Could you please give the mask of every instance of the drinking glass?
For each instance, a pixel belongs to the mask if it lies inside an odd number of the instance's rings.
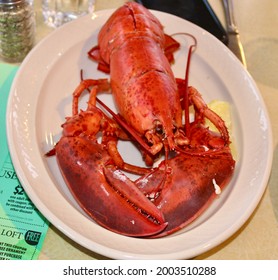
[[[42,0],[42,11],[45,23],[49,26],[55,28],[59,27],[63,24],[75,19],[83,15],[93,12],[94,8],[95,0]]]

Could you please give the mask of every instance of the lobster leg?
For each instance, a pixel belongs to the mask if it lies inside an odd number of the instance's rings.
[[[147,199],[141,193],[132,182],[124,179],[124,175],[117,172],[106,167],[107,163],[111,162],[111,158],[102,145],[81,136],[75,137],[62,137],[56,147],[56,154],[59,167],[66,182],[73,195],[83,210],[99,224],[110,230],[124,235],[133,236],[147,236],[156,234],[163,230],[167,225],[164,221],[163,217],[156,207]]]
[[[72,112],[73,116],[78,114],[78,108],[79,98],[84,91],[90,87],[94,87],[93,88],[90,95],[89,106],[91,105],[95,105],[96,103],[96,95],[97,93],[102,91],[104,92],[109,90],[110,88],[110,84],[107,79],[100,79],[96,80],[92,79],[88,79],[84,80],[82,78],[82,80],[78,86],[75,90],[73,94]]]
[[[229,133],[224,121],[223,121],[221,117],[215,113],[215,112],[208,108],[207,104],[204,101],[200,93],[193,87],[189,87],[189,97],[190,101],[194,104],[195,107],[197,112],[201,113],[201,119],[203,116],[205,117],[211,121],[218,129],[222,137],[226,144],[229,144]]]
[[[195,109],[195,123],[203,123],[205,118],[209,119],[215,126],[219,131],[226,145],[230,144],[229,137],[229,133],[224,121],[223,122],[222,118],[209,108],[203,99],[201,95],[197,89],[189,85],[188,90],[188,97],[189,102],[188,106],[193,105]],[[183,98],[184,96],[185,89],[186,85],[185,80],[178,78],[176,80],[180,97]],[[187,123],[186,128],[190,130],[189,123],[188,125]],[[189,119],[187,115],[187,119]],[[191,132],[187,132],[188,134]]]

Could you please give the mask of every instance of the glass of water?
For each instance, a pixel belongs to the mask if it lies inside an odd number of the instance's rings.
[[[94,8],[95,0],[42,0],[42,11],[45,23],[49,26],[55,28],[59,27],[63,24],[75,19],[83,15],[93,12]]]

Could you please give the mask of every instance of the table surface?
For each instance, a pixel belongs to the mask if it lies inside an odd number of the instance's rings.
[[[244,1],[234,1],[234,7],[236,19],[240,33],[242,42],[246,57],[249,72],[255,80],[267,107],[272,126],[273,134],[273,165],[271,175],[265,192],[259,204],[254,212],[245,224],[232,236],[220,245],[209,251],[196,257],[195,259],[241,259],[264,259],[268,260],[273,259],[278,259],[278,142],[278,116],[277,112],[278,96],[278,19],[275,11],[278,10],[278,0],[246,0]],[[106,259],[106,257],[97,254],[82,247],[67,237],[52,225],[50,225],[39,259],[51,259],[55,260],[64,259]],[[41,11],[41,1],[34,0],[36,15],[37,26],[36,35],[36,43],[53,31],[53,29],[46,27],[43,23]],[[126,1],[120,0],[96,0],[95,10],[111,8],[116,8],[122,5]],[[210,4],[225,27],[225,22],[224,13],[221,0],[209,0]]]

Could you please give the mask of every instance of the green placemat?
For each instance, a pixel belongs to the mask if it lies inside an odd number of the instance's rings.
[[[18,68],[17,66],[8,64],[0,63],[0,204],[0,260],[28,260],[37,259],[41,250],[43,242],[47,232],[49,223],[40,213],[28,197],[18,179],[11,160],[7,144],[6,129],[6,108],[11,85]]]

